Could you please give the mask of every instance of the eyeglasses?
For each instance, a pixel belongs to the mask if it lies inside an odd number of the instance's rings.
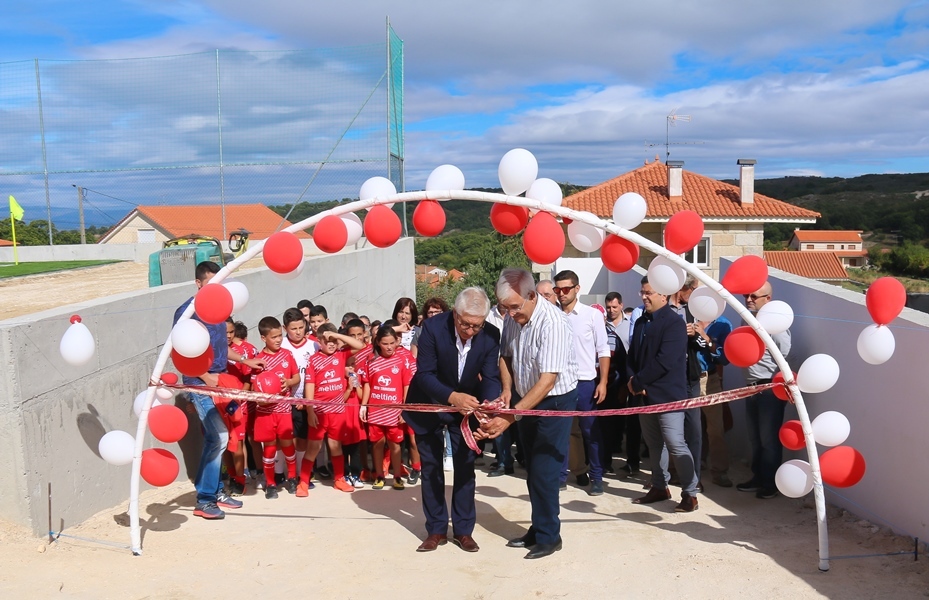
[[[747,300],[755,301],[761,298],[769,298],[772,296],[769,294],[758,295],[754,294],[748,294],[743,297]]]
[[[505,311],[511,315],[517,312],[522,311],[529,299],[527,297],[519,307],[515,307],[503,305],[500,305]]]
[[[639,293],[640,297],[646,298],[654,295],[658,293],[654,291],[652,291],[640,290]]]
[[[484,322],[477,324],[473,324],[462,321],[456,313],[456,321],[459,326],[463,329],[471,331],[479,331],[484,327]]]
[[[556,294],[561,295],[565,295],[577,287],[573,285],[571,286],[560,286],[562,287],[553,286],[553,290]]]
[[[442,313],[443,311],[440,309],[430,309],[430,310],[426,312],[426,316],[428,317],[437,315]]]

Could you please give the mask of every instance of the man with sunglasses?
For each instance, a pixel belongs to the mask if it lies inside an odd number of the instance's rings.
[[[464,415],[479,407],[481,401],[501,397],[501,383],[498,363],[500,331],[485,320],[491,307],[487,294],[479,287],[470,287],[458,293],[453,310],[424,320],[418,342],[417,371],[410,384],[407,400],[409,404],[437,404],[458,408],[460,413],[445,412],[439,413],[405,411],[402,416],[415,432],[422,463],[422,501],[426,522],[427,537],[416,550],[420,552],[432,551],[448,542],[447,532],[449,517],[445,496],[445,475],[443,467],[445,427],[451,439],[453,474],[451,515],[454,543],[466,552],[477,552],[479,547],[472,537],[476,519],[474,462],[476,455],[462,439],[461,424]],[[477,427],[477,420],[472,418],[473,429]]]
[[[598,496],[603,494],[603,475],[602,456],[603,440],[600,425],[594,411],[598,405],[606,400],[610,368],[610,353],[603,313],[580,302],[578,298],[580,288],[578,274],[568,269],[555,274],[553,288],[573,333],[573,347],[578,370],[577,396],[577,410],[590,412],[591,416],[575,418],[572,428],[569,450],[561,474],[561,485],[565,485],[569,470],[575,473],[579,484],[583,486],[589,481],[588,495]],[[583,472],[585,465],[585,452],[589,466],[589,476]]]
[[[746,417],[749,439],[752,449],[752,479],[736,486],[740,492],[754,492],[759,499],[769,499],[777,496],[777,488],[775,482],[775,474],[782,461],[782,445],[779,439],[779,431],[783,423],[786,403],[778,399],[770,389],[758,393],[746,399]],[[761,360],[747,368],[746,379],[749,386],[770,383],[778,368],[770,352],[766,349]],[[747,307],[754,315],[772,299],[772,287],[768,281],[756,292],[744,296]],[[788,330],[771,336],[776,345],[786,359],[791,345],[790,332]]]

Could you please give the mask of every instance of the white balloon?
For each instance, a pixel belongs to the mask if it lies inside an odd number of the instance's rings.
[[[613,211],[613,222],[623,228],[631,230],[638,226],[646,216],[647,208],[647,204],[644,198],[640,194],[633,192],[628,192],[621,195],[614,204]]]
[[[59,350],[62,357],[67,363],[73,366],[81,366],[87,364],[93,357],[95,353],[96,345],[94,338],[87,327],[82,322],[75,322],[70,325],[63,336],[60,342]]]
[[[435,191],[463,190],[465,186],[465,177],[462,171],[458,167],[449,164],[445,164],[435,168],[430,174],[427,179],[425,189],[426,192]]]
[[[792,324],[794,319],[794,314],[792,309],[786,302],[778,300],[774,300],[765,304],[758,312],[756,317],[759,322],[770,335],[774,335],[788,330]]]
[[[794,459],[786,462],[779,467],[775,475],[775,482],[778,489],[783,495],[792,498],[799,498],[806,495],[812,491],[813,485],[813,480],[811,468],[808,462],[798,459]]]
[[[397,194],[395,185],[389,179],[379,176],[370,178],[363,183],[360,189],[359,196],[359,200],[367,200],[375,198],[384,198]],[[393,206],[393,203],[383,204],[389,208]]]
[[[873,324],[866,327],[859,336],[857,342],[857,349],[860,356],[864,361],[870,364],[877,365],[882,364],[891,358],[895,349],[895,339],[889,327]]]
[[[836,411],[825,411],[814,419],[811,424],[814,440],[819,444],[830,447],[842,444],[848,437],[850,433],[850,424],[847,418],[842,414]]]
[[[815,354],[805,360],[798,371],[797,382],[800,391],[804,393],[819,393],[829,390],[838,380],[840,373],[839,365],[834,358],[826,354]]]
[[[243,282],[234,279],[230,279],[223,282],[223,284],[231,294],[233,301],[233,314],[243,309],[247,304],[250,297],[248,289]]]
[[[715,292],[710,287],[702,286],[695,289],[692,293],[688,301],[687,305],[691,313],[697,320],[706,321],[712,321],[718,318],[725,311],[725,301]]]
[[[171,389],[158,387],[156,390],[156,397],[161,400],[165,400],[166,401],[172,399],[174,395],[174,393]]]
[[[172,329],[170,338],[173,348],[181,355],[188,358],[195,358],[202,355],[210,345],[210,335],[208,330],[200,321],[193,319],[179,320]]]
[[[133,411],[137,418],[141,415],[142,410],[145,400],[147,394],[147,390],[143,390],[140,394],[138,394],[134,400],[133,405]],[[161,405],[161,403],[156,396],[156,398],[153,401],[151,408]]]
[[[597,227],[581,221],[572,221],[567,228],[568,237],[574,247],[581,252],[594,252],[600,249],[604,240],[605,232]]]
[[[363,234],[363,225],[361,219],[354,213],[341,214],[341,218],[346,227],[348,235],[346,243],[346,246],[350,246],[356,244]]]
[[[112,465],[119,466],[126,465],[132,463],[135,447],[135,440],[132,435],[126,432],[118,430],[114,430],[103,435],[99,441],[98,446],[98,451],[101,457],[108,463]]]
[[[275,276],[282,280],[291,280],[295,279],[299,277],[303,271],[305,263],[305,260],[302,260],[298,265],[296,269],[287,273],[280,273],[274,272]]]
[[[682,287],[685,280],[685,274],[684,270],[665,257],[661,256],[656,256],[652,261],[648,269],[648,280],[652,288],[657,292],[664,295],[670,295],[679,291]]]
[[[561,206],[563,199],[563,193],[559,184],[553,180],[548,178],[539,178],[534,181],[526,192],[526,198],[537,200],[550,205]]]
[[[509,150],[502,158],[498,167],[498,177],[505,194],[515,196],[527,191],[538,176],[538,164],[536,158],[527,150],[520,148]]]

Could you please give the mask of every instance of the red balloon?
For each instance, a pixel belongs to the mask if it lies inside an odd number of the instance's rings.
[[[562,223],[565,225],[569,225],[574,221],[571,219],[566,217],[562,217]]]
[[[779,439],[783,446],[790,450],[798,451],[806,447],[805,440],[800,420],[791,420],[784,423],[781,427],[779,433]]]
[[[906,291],[904,287],[897,279],[890,277],[883,277],[876,280],[871,284],[866,293],[866,306],[874,322],[879,325],[887,325],[899,315],[906,303]]]
[[[174,373],[163,373],[161,376],[161,381],[165,384],[169,385],[173,385],[177,384],[178,380],[178,376]]]
[[[518,206],[497,203],[492,206],[490,213],[490,218],[492,225],[497,232],[509,236],[517,234],[525,228],[529,220],[529,216],[528,209]]]
[[[277,395],[281,394],[283,388],[280,376],[279,374],[269,371],[265,371],[256,376],[255,385],[256,390],[263,393]]]
[[[419,203],[414,211],[412,219],[414,227],[419,234],[425,237],[433,237],[441,233],[444,229],[446,222],[446,216],[444,210],[437,200],[424,200]]]
[[[177,459],[172,453],[167,450],[159,448],[151,448],[143,451],[141,461],[141,468],[140,473],[143,479],[151,485],[159,487],[166,486],[174,482],[178,475],[179,471],[179,464]]]
[[[693,249],[702,239],[704,231],[704,224],[700,215],[692,210],[684,210],[676,213],[670,218],[666,226],[664,235],[666,248],[676,254],[683,254]]]
[[[179,354],[176,350],[172,349],[171,356],[174,366],[181,373],[190,377],[196,377],[207,372],[213,363],[214,355],[212,348],[208,347],[206,351],[200,356],[193,358],[185,357]]]
[[[313,233],[314,242],[319,249],[327,253],[336,253],[342,250],[346,245],[348,238],[348,233],[345,223],[340,216],[333,215],[328,215],[320,220],[314,228]]]
[[[780,399],[786,401],[790,399],[789,391],[781,385],[771,388],[775,396]],[[782,372],[778,371],[772,378],[772,383],[778,383],[782,384],[786,382]],[[793,381],[796,381],[797,377],[797,373],[793,371]]]
[[[386,248],[397,242],[402,232],[402,226],[399,217],[389,208],[383,205],[375,205],[367,214],[364,220],[363,227],[364,233],[368,240],[375,246],[379,248]]]
[[[160,405],[152,408],[149,413],[148,421],[148,425],[153,437],[162,442],[167,443],[174,443],[183,438],[187,431],[188,427],[188,420],[184,412],[176,406],[170,405]]]
[[[862,454],[850,446],[837,446],[823,453],[819,458],[822,477],[824,483],[831,486],[842,488],[853,486],[863,478],[866,468],[866,464]]]
[[[630,241],[615,235],[611,234],[605,238],[600,250],[601,259],[603,263],[610,271],[618,273],[627,272],[637,263],[639,256],[639,247]]]
[[[768,267],[763,258],[753,255],[747,255],[737,259],[728,269],[721,283],[730,293],[739,295],[750,294],[759,290],[768,279]]]
[[[754,330],[748,326],[741,326],[731,331],[724,342],[724,353],[729,362],[738,367],[746,368],[758,362],[763,356],[765,349],[764,343]]]
[[[206,284],[197,293],[194,299],[194,305],[196,313],[201,320],[205,323],[212,324],[217,324],[222,323],[228,319],[232,313],[233,307],[233,299],[231,294],[225,286],[220,284]]]
[[[303,260],[303,246],[295,234],[285,231],[280,231],[273,234],[266,240],[262,250],[264,260],[269,269],[277,273],[283,274],[293,272]]]
[[[523,247],[528,258],[538,264],[550,264],[562,256],[565,246],[565,237],[561,226],[551,214],[546,212],[540,212],[530,220],[523,237]]]

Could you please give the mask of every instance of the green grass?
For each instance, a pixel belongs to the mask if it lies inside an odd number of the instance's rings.
[[[22,262],[17,265],[10,263],[0,263],[0,279],[20,276],[59,271],[116,263],[122,261],[110,260],[85,260],[83,261],[61,261],[39,262]]]

